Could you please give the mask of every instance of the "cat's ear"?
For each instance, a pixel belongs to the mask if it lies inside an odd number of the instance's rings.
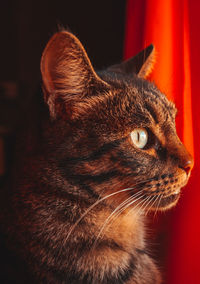
[[[114,65],[108,68],[108,70],[114,72],[118,72],[126,74],[130,74],[130,75],[134,73],[138,75],[138,77],[142,78],[146,78],[151,72],[153,68],[155,61],[155,49],[153,45],[151,44],[135,56],[125,61],[120,64]]]
[[[70,107],[75,101],[79,101],[90,93],[90,87],[93,87],[99,84],[103,84],[105,83],[98,77],[93,68],[85,50],[79,40],[71,33],[66,31],[62,31],[55,34],[48,43],[43,53],[41,60],[41,69],[45,99],[49,107],[52,118],[56,116],[58,112],[63,111],[70,112]]]

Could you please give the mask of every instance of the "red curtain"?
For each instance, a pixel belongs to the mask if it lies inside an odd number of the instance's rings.
[[[200,1],[178,0],[127,0],[126,21],[125,48],[124,57],[127,59],[135,54],[151,43],[155,44],[156,52],[156,63],[150,79],[154,81],[161,91],[165,93],[170,100],[174,101],[178,109],[177,124],[177,132],[184,143],[186,147],[195,158],[195,164],[188,186],[182,190],[182,196],[176,208],[166,213],[160,225],[165,231],[168,241],[167,252],[168,250],[165,281],[170,284],[200,284],[200,172],[200,96],[199,92],[200,86],[199,70],[200,58]],[[166,248],[161,246],[161,250]]]

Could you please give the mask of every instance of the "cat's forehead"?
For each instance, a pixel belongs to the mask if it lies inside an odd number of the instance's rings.
[[[139,78],[135,76],[126,77],[120,74],[106,74],[104,73],[102,77],[111,86],[110,91],[110,96],[107,102],[106,108],[109,109],[110,105],[112,105],[112,111],[116,110],[115,111],[115,116],[124,116],[124,118],[134,123],[139,126],[149,126],[153,124],[158,124],[161,126],[165,127],[170,124],[174,126],[175,117],[177,111],[174,104],[168,100],[166,96],[160,92],[154,84],[145,80]]]
[[[135,76],[126,77],[121,74],[115,74],[103,73],[103,77],[100,73],[102,79],[107,82],[110,88],[106,90],[105,95],[100,95],[101,100],[98,101],[97,110],[95,107],[95,112],[98,113],[98,122],[100,117],[102,117],[101,121],[105,121],[108,126],[112,127],[113,131],[119,129],[125,133],[131,131],[131,129],[141,127],[149,127],[153,132],[155,127],[159,126],[161,132],[166,133],[171,129],[175,129],[175,123],[176,109],[173,103],[168,100],[165,95],[158,90],[155,85],[145,80],[143,80]],[[98,106],[100,102],[101,107]]]
[[[145,80],[137,79],[132,82],[132,84],[127,84],[127,89],[128,95],[131,99],[131,97],[135,97],[138,102],[139,100],[141,104],[144,110],[144,111],[148,111],[149,113],[155,121],[156,123],[168,120],[170,117],[173,121],[174,120],[177,112],[177,110],[173,102],[169,101],[166,96],[162,93],[158,89],[154,84]]]

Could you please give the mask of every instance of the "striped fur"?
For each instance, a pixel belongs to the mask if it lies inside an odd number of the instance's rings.
[[[143,62],[136,60],[130,61],[128,68],[124,65],[120,72],[120,65],[100,72],[95,72],[83,47],[77,38],[69,32],[64,31],[55,34],[49,42],[42,56],[41,67],[45,105],[40,102],[40,110],[37,114],[38,119],[30,122],[22,135],[9,192],[2,203],[1,225],[8,246],[16,259],[16,263],[23,264],[16,274],[16,278],[19,283],[114,284],[149,284],[161,283],[160,274],[146,247],[145,238],[145,225],[144,215],[151,210],[165,210],[175,205],[180,195],[180,190],[188,181],[193,161],[177,136],[175,126],[176,108],[152,83],[142,79],[151,71],[152,47],[142,56]],[[130,134],[136,127],[148,130],[148,142],[144,149],[136,148],[131,139]],[[137,68],[131,67],[130,62],[137,62]],[[186,166],[190,161],[190,169]]]

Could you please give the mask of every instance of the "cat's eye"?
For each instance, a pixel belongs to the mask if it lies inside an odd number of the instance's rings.
[[[138,128],[134,129],[131,133],[131,138],[133,143],[136,147],[141,149],[145,147],[148,141],[148,134],[146,130],[146,129],[141,128]]]

